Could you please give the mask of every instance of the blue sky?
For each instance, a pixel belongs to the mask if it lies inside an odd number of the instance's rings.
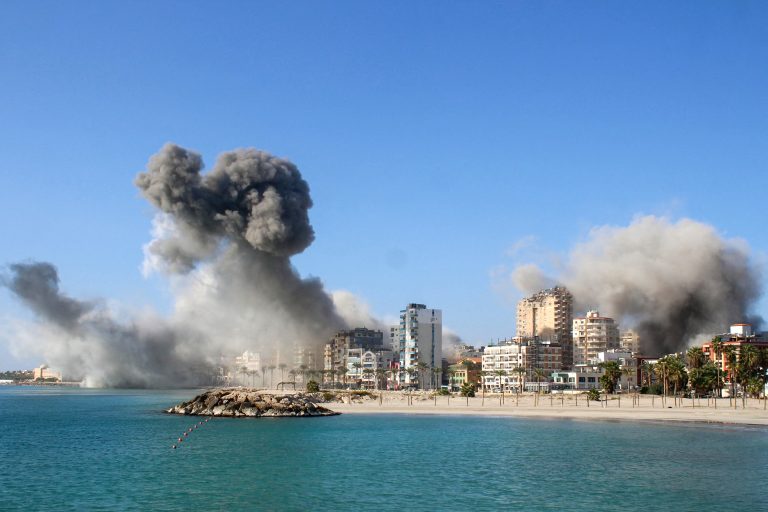
[[[768,248],[764,230],[768,151],[768,5],[763,2],[98,2],[4,2],[0,4],[0,217],[0,265],[27,259],[50,261],[58,266],[64,291],[81,298],[108,297],[131,307],[169,308],[169,294],[163,279],[141,277],[142,245],[150,239],[152,211],[131,182],[152,155],[168,140],[200,152],[210,167],[221,151],[252,145],[295,161],[310,185],[315,205],[310,214],[318,240],[293,261],[302,275],[320,276],[330,290],[347,289],[364,298],[378,316],[394,315],[408,301],[443,308],[445,324],[476,345],[514,334],[514,292],[498,292],[493,269],[557,255],[563,256],[596,225],[626,225],[638,213],[688,217],[714,225],[724,236],[744,238],[762,261]],[[38,361],[15,358],[0,345],[0,369],[33,365]],[[0,312],[6,316],[27,314],[2,290]],[[526,251],[510,254],[519,240],[536,240]],[[768,317],[765,299],[758,312]]]

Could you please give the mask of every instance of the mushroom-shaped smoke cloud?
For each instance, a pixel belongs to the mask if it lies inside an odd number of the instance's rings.
[[[59,293],[57,269],[48,263],[13,264],[2,282],[44,321],[41,353],[70,377],[83,378],[94,385],[151,387],[189,385],[224,355],[231,355],[248,350],[261,352],[264,362],[291,362],[292,351],[298,346],[317,350],[335,331],[346,326],[318,278],[301,279],[288,258],[306,249],[315,238],[307,213],[312,204],[308,186],[293,163],[250,148],[224,153],[210,172],[202,175],[203,164],[200,155],[169,143],[151,158],[145,172],[139,174],[135,182],[145,197],[161,212],[156,220],[156,238],[148,244],[146,267],[171,274],[176,306],[170,318],[136,318],[121,323],[97,303],[79,301]]]

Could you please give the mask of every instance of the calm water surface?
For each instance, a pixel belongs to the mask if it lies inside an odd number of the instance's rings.
[[[362,415],[301,419],[214,419],[192,432],[176,451],[170,448],[180,434],[200,419],[161,414],[161,409],[194,395],[194,391],[114,391],[0,386],[0,510],[522,510],[723,511],[768,510],[768,430],[759,428],[642,424],[481,417]]]

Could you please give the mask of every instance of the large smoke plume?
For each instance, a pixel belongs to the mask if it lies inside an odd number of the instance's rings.
[[[13,264],[2,282],[45,322],[37,327],[39,351],[71,377],[84,378],[93,385],[150,387],[190,385],[218,361],[220,355],[252,350],[261,351],[262,358],[291,363],[293,348],[298,345],[318,349],[323,341],[346,324],[318,279],[301,279],[288,258],[306,249],[315,238],[307,213],[312,204],[308,186],[293,163],[253,149],[238,150],[222,154],[211,171],[202,175],[203,164],[200,155],[169,143],[150,159],[146,171],[137,175],[136,184],[142,193],[160,212],[155,220],[155,239],[146,246],[145,270],[159,270],[171,275],[176,299],[174,313],[168,318],[137,316],[127,321],[117,321],[103,304],[78,301],[60,293],[57,271],[50,263]],[[344,294],[344,304],[359,312],[360,308],[354,299]]]
[[[525,293],[535,292],[524,285],[560,282],[574,294],[577,312],[598,307],[602,313],[618,319],[624,328],[631,327],[640,335],[642,351],[653,356],[681,350],[694,341],[724,332],[731,323],[748,322],[759,325],[761,319],[753,315],[751,310],[761,293],[759,270],[752,260],[746,242],[722,238],[712,226],[687,219],[674,222],[653,216],[639,217],[627,227],[602,227],[593,229],[588,240],[574,248],[558,280],[549,278],[535,265],[519,266],[513,274],[513,279]]]

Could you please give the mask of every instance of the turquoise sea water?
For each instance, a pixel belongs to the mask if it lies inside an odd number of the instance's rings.
[[[345,415],[325,418],[215,419],[193,431],[176,451],[170,448],[182,432],[201,419],[161,414],[161,409],[192,396],[194,391],[129,391],[15,387],[0,387],[0,510],[523,510],[617,511],[694,510],[729,511],[768,510],[768,430],[756,428],[477,417],[383,415]]]

